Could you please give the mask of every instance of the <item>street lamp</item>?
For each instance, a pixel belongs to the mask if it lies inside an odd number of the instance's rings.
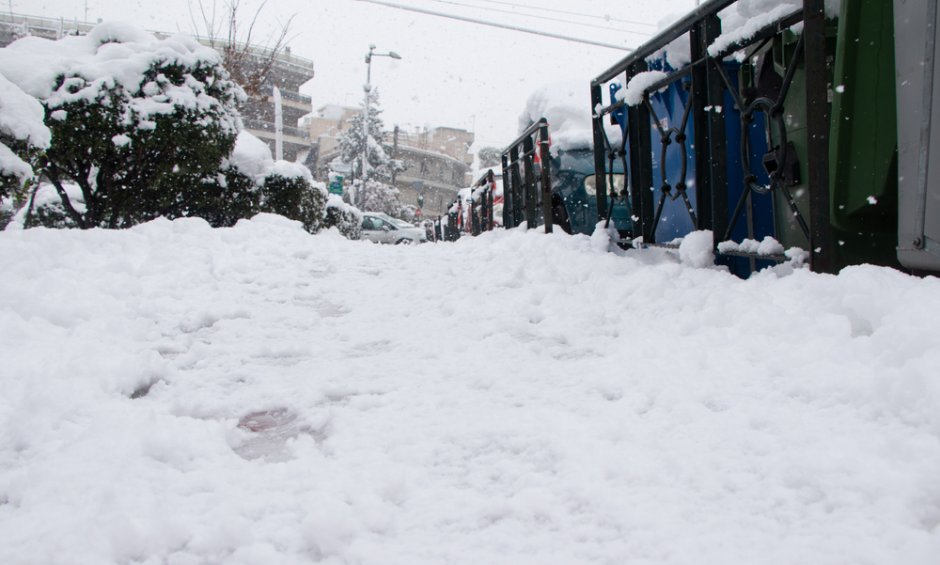
[[[371,82],[371,63],[373,57],[388,57],[398,60],[403,58],[393,50],[386,53],[374,53],[376,46],[370,43],[368,52],[365,57],[365,61],[367,65],[367,79],[364,87],[365,99],[362,122],[363,138],[363,145],[361,161],[360,174],[361,181],[359,202],[360,206],[364,205],[366,172],[368,165],[367,157],[368,153],[369,128],[368,127],[370,104]]]

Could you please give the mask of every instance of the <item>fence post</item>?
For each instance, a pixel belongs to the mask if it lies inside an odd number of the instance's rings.
[[[608,194],[606,169],[607,163],[605,152],[604,116],[597,111],[602,105],[603,98],[601,84],[592,84],[591,93],[593,142],[594,146],[595,182],[596,192],[597,222],[607,218]]]
[[[553,194],[551,179],[551,168],[548,125],[543,117],[538,130],[539,144],[538,148],[541,164],[542,206],[544,229],[545,233],[552,233],[554,217],[552,204]]]
[[[638,232],[645,242],[655,242],[655,235],[653,231],[654,197],[652,190],[652,162],[651,125],[649,112],[644,103],[627,108],[627,116],[630,150],[632,201],[633,214],[639,219],[634,221],[633,234],[636,238]],[[638,61],[628,68],[624,84],[625,88],[631,78],[637,74],[649,70],[645,61]]]
[[[534,161],[535,149],[532,135],[527,135],[523,141],[524,177],[525,215],[525,220],[527,224],[527,229],[531,229],[535,226],[537,221],[536,212],[536,183],[534,171]]]
[[[810,209],[810,247],[811,267],[814,272],[832,273],[835,267],[831,237],[829,185],[829,112],[828,102],[829,74],[826,64],[826,49],[824,0],[804,0],[804,51],[806,78],[807,150],[809,156],[807,165]]]
[[[713,231],[713,246],[717,245],[723,237],[728,225],[728,196],[725,115],[707,109],[723,106],[724,88],[721,78],[712,66],[722,64],[721,60],[708,58],[707,47],[721,34],[721,23],[716,14],[696,23],[690,31],[692,61],[706,59],[692,70],[692,84],[694,136],[697,217],[699,224],[696,229],[707,229]]]

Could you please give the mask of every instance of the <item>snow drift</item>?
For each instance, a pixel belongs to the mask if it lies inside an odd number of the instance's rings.
[[[836,275],[764,272],[745,282],[714,268],[692,268],[657,250],[617,255],[589,237],[499,231],[450,244],[398,248],[348,241],[331,232],[310,237],[297,224],[276,216],[261,216],[228,229],[211,229],[201,220],[156,221],[123,231],[54,231],[42,229],[0,233],[0,390],[0,563],[554,563],[695,564],[708,563],[933,565],[940,550],[940,283],[865,265]]]

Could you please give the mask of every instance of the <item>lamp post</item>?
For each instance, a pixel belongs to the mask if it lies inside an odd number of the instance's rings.
[[[368,52],[365,57],[365,61],[367,65],[367,79],[364,88],[365,99],[362,122],[363,138],[363,146],[361,160],[360,175],[361,183],[360,188],[359,203],[361,207],[365,201],[365,186],[366,174],[368,163],[367,159],[369,146],[369,128],[368,124],[369,120],[371,85],[371,63],[373,57],[389,57],[393,59],[400,60],[401,56],[394,51],[390,51],[386,53],[374,53],[376,46],[370,43]]]

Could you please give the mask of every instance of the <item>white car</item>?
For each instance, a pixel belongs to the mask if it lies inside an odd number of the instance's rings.
[[[412,244],[423,243],[428,240],[424,229],[412,225],[405,221],[393,218],[383,213],[373,212],[363,212],[361,237],[377,243],[396,244]]]

